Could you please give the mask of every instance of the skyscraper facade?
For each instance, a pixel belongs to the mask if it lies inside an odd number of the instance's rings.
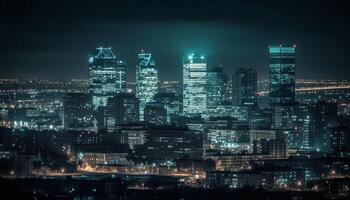
[[[290,46],[286,47],[280,46],[270,46],[269,49],[269,89],[270,105],[280,104],[284,104],[293,103],[295,100],[295,66],[296,68],[295,59],[295,52],[296,46]]]
[[[126,90],[125,62],[121,61],[118,61],[110,46],[109,48],[100,47],[95,49],[89,59],[89,93],[92,100],[93,109],[96,110],[99,106],[106,107],[108,98],[113,97],[117,93],[125,92]]]
[[[134,94],[126,93],[120,93],[113,97],[114,98],[109,98],[108,101],[106,111],[106,124],[107,132],[112,132],[116,131],[116,127],[121,124],[135,123],[138,122],[139,118],[139,101],[135,96]]]
[[[180,113],[180,101],[179,97],[176,93],[170,92],[160,92],[155,95],[154,100],[155,102],[159,102],[163,104],[167,112],[167,121],[170,125],[171,120],[177,117]]]
[[[91,100],[88,94],[84,93],[67,93],[63,98],[63,113],[64,111],[63,120],[63,126],[65,130],[81,130],[85,129],[92,128],[94,127],[93,120],[93,114],[92,109]]]
[[[287,143],[287,149],[308,150],[310,147],[309,142],[310,132],[310,119],[308,105],[298,104],[297,103],[293,105],[277,105],[273,106],[272,111],[272,128],[278,130],[282,131]]]
[[[139,109],[139,113],[140,121],[144,121],[144,110],[146,103],[153,101],[153,96],[157,93],[158,89],[158,74],[156,66],[151,54],[149,53],[145,53],[142,51],[138,56],[138,62],[136,72],[136,96],[139,100],[140,104]]]
[[[350,128],[345,126],[340,125],[340,126],[332,128],[331,133],[330,148],[331,152],[336,154],[340,155],[343,153],[350,153]]]
[[[148,123],[151,123],[157,125],[163,125],[167,123],[167,111],[163,104],[160,102],[150,102],[145,105],[144,114],[144,121]]]
[[[227,95],[227,86],[228,78],[223,71],[223,67],[221,66],[217,66],[213,67],[210,67],[207,72],[207,106],[211,108],[216,108],[220,105],[223,105]]]
[[[207,63],[205,57],[192,53],[183,59],[183,114],[187,116],[201,115],[205,114],[207,107],[207,92],[206,88],[207,80]]]
[[[310,147],[315,150],[319,151],[326,152],[330,151],[331,135],[331,129],[336,126],[338,114],[337,113],[337,105],[338,104],[324,101],[320,101],[310,105]]]
[[[252,108],[257,108],[258,106],[257,89],[257,72],[255,69],[249,68],[241,68],[237,69],[232,78],[232,95],[233,105],[238,106],[244,106]]]

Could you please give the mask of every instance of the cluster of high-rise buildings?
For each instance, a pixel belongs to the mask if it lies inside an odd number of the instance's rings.
[[[249,129],[270,129],[275,131],[287,142],[287,149],[329,151],[331,147],[331,138],[330,127],[337,127],[337,104],[329,102],[297,103],[295,96],[295,90],[296,46],[271,46],[268,48],[269,54],[269,108],[261,108],[260,103],[261,98],[258,94],[257,83],[258,79],[256,69],[250,68],[239,68],[233,73],[231,81],[223,70],[222,66],[209,66],[205,55],[197,53],[191,53],[183,57],[182,80],[180,87],[171,92],[159,91],[159,85],[158,68],[152,54],[143,51],[138,54],[138,62],[136,68],[136,81],[134,90],[127,89],[126,62],[117,57],[111,48],[100,47],[95,49],[89,57],[89,90],[87,94],[74,93],[66,94],[64,102],[64,129],[84,128],[85,124],[93,128],[115,132],[118,125],[134,123],[141,123],[156,125],[171,125],[180,126],[183,122],[187,125],[193,124],[192,120],[209,121],[219,118],[230,118],[237,124],[241,124]],[[91,112],[93,116],[85,114]]]
[[[300,99],[296,95],[296,46],[268,46],[269,63],[268,96],[264,96],[258,90],[258,74],[256,69],[249,67],[236,69],[233,74],[227,75],[222,66],[208,64],[206,55],[195,52],[183,56],[182,81],[159,81],[159,66],[152,54],[142,50],[137,56],[136,75],[135,83],[127,82],[127,62],[123,60],[110,48],[101,47],[94,49],[88,59],[89,67],[89,79],[86,86],[79,82],[79,89],[63,87],[48,96],[43,95],[53,91],[50,88],[34,95],[33,91],[27,91],[29,96],[42,95],[40,100],[9,102],[0,114],[11,120],[5,122],[6,127],[11,127],[11,131],[5,129],[1,131],[3,144],[0,148],[0,156],[10,158],[14,156],[13,148],[17,148],[18,154],[29,153],[33,157],[23,156],[16,158],[19,163],[30,163],[31,159],[45,163],[52,163],[48,152],[63,152],[76,167],[75,172],[109,172],[145,174],[158,174],[174,176],[185,174],[203,181],[200,186],[205,187],[222,186],[236,188],[251,185],[267,188],[281,188],[290,187],[297,189],[313,181],[331,177],[335,174],[342,175],[349,173],[350,142],[349,115],[338,112],[339,103],[321,97]],[[46,100],[48,105],[44,113],[42,105]],[[62,104],[55,98],[62,95]],[[33,126],[35,131],[25,129]],[[188,182],[192,186],[199,186],[192,182]],[[18,117],[21,113],[26,117]],[[44,133],[37,130],[49,131]],[[62,122],[58,121],[62,115]]]

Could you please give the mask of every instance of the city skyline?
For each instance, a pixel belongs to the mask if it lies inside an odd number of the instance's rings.
[[[323,1],[305,0],[185,0],[140,0],[96,1],[42,0],[17,2],[5,0],[0,2],[0,61],[0,196],[15,199],[163,199],[171,200],[224,199],[280,200],[287,199],[350,199],[350,48],[350,16],[344,0]]]

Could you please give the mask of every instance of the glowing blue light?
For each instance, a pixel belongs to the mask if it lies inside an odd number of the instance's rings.
[[[204,56],[199,57],[202,59],[204,59]]]

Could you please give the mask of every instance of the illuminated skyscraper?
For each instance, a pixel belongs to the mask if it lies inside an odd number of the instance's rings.
[[[126,83],[125,66],[125,62],[121,61],[118,61],[110,46],[109,48],[100,47],[95,49],[89,59],[89,93],[92,99],[92,103],[94,111],[101,106],[105,107],[107,103],[108,98],[113,97],[117,93],[122,93],[126,91]]]
[[[278,104],[284,104],[293,103],[295,100],[295,46],[288,47],[278,46],[269,46],[269,87],[270,103],[271,105]]]
[[[206,113],[207,107],[207,93],[206,89],[207,79],[207,65],[205,56],[200,56],[196,54],[192,53],[183,59],[183,114],[187,116],[201,115]]]
[[[208,108],[216,108],[220,105],[223,105],[227,95],[227,86],[228,78],[223,71],[223,70],[222,66],[218,66],[214,67],[210,67],[207,72],[207,104]]]
[[[140,121],[143,121],[144,115],[144,110],[146,103],[153,101],[153,96],[157,93],[158,89],[158,84],[157,86],[158,78],[158,74],[156,66],[151,54],[149,53],[145,53],[142,51],[138,56],[138,62],[136,72],[136,96],[139,100],[140,104],[139,109],[139,113]]]
[[[255,69],[249,68],[239,68],[234,74],[232,78],[232,89],[233,87],[232,95],[233,105],[238,106],[245,106],[251,108],[257,108],[258,106],[257,91],[257,72]]]

